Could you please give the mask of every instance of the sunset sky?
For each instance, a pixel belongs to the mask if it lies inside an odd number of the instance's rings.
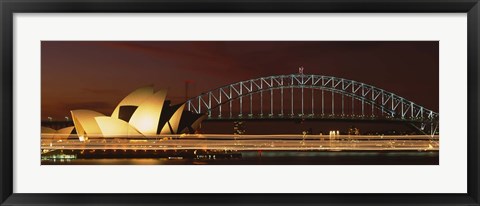
[[[105,41],[92,42],[82,41],[42,41],[41,54],[42,86],[41,90],[42,100],[42,119],[49,117],[59,120],[70,115],[69,111],[73,109],[88,109],[110,115],[116,105],[130,92],[142,86],[153,84],[157,90],[161,88],[168,89],[167,99],[171,99],[175,104],[185,100],[185,81],[191,81],[189,97],[196,96],[203,92],[225,85],[243,80],[272,75],[297,73],[300,66],[305,68],[304,73],[341,77],[373,85],[396,94],[421,105],[438,112],[439,98],[439,69],[438,42],[357,42],[287,41],[194,41],[121,42]]]

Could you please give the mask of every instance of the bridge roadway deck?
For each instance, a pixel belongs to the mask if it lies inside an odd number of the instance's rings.
[[[388,123],[424,123],[433,122],[435,121],[430,119],[424,118],[390,118],[375,116],[362,116],[322,115],[292,115],[288,114],[282,115],[276,114],[272,115],[268,114],[251,116],[247,114],[241,115],[242,116],[237,115],[227,116],[229,115],[219,116],[214,115],[206,117],[204,121],[211,122],[234,121],[247,121],[251,122],[262,121],[322,121],[359,122],[365,122]]]

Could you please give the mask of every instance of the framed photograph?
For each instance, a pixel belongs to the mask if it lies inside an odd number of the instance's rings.
[[[424,204],[479,205],[478,112],[478,1],[413,1],[407,2],[329,1],[228,1],[148,1],[144,2],[124,1],[2,1],[1,150],[1,205],[113,205],[208,205],[217,204],[266,205],[349,205],[362,204],[415,205]]]
[[[439,139],[438,86],[439,41],[176,41],[41,41],[41,84],[42,112],[41,133],[41,165],[102,165],[106,164],[203,165],[364,165],[439,165]],[[398,70],[394,78],[386,67]],[[417,101],[413,102],[396,94],[401,93]],[[160,89],[152,85],[142,86],[146,82],[158,84]],[[284,57],[287,61],[279,61],[277,57]],[[115,96],[127,94],[123,99]],[[104,53],[109,56],[96,58]],[[332,74],[327,76],[318,73]]]

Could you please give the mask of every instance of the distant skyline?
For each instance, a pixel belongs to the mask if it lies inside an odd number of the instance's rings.
[[[439,96],[439,49],[437,41],[374,42],[368,41],[343,42],[325,41],[154,41],[150,42],[84,41],[42,41],[41,71],[42,119],[49,117],[59,120],[70,115],[69,111],[75,109],[90,109],[109,115],[125,95],[142,86],[153,84],[157,90],[163,88],[169,89],[167,97],[177,104],[185,100],[185,80],[190,82],[189,97],[193,97],[215,88],[243,80],[272,75],[298,73],[298,67],[303,66],[305,74],[316,74],[340,77],[370,84],[394,93],[425,107],[438,112]]]

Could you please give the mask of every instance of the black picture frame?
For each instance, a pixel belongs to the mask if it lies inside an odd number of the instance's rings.
[[[480,45],[479,36],[480,5],[478,0],[385,0],[381,1],[373,0],[251,0],[157,0],[90,0],[86,1],[50,0],[0,0],[1,16],[1,50],[0,61],[2,66],[0,76],[1,80],[0,107],[1,120],[0,133],[0,154],[1,168],[0,183],[1,205],[157,205],[289,205],[395,205],[480,205],[479,194],[479,126],[478,122],[479,112],[479,49]],[[464,194],[25,194],[13,193],[13,136],[13,94],[13,13],[69,13],[74,13],[149,12],[164,12],[173,13],[196,12],[277,12],[297,13],[314,12],[338,12],[409,13],[425,12],[430,13],[467,13],[468,23],[468,155],[468,192]]]

